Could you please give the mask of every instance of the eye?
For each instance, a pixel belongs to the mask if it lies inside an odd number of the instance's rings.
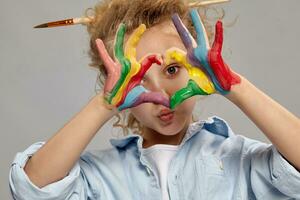
[[[176,65],[171,65],[173,66],[170,66],[166,68],[166,72],[171,75],[173,75],[177,73],[180,67]]]

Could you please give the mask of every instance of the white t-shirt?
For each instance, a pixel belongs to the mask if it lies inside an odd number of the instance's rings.
[[[144,150],[144,154],[147,159],[154,168],[156,171],[159,177],[159,181],[162,192],[162,199],[165,200],[169,200],[169,197],[167,187],[167,175],[170,161],[175,154],[178,149],[179,145],[178,145],[157,144],[145,149]]]

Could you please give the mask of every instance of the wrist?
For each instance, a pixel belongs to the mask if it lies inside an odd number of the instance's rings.
[[[103,92],[100,92],[100,93],[96,95],[92,98],[91,103],[96,107],[94,108],[100,112],[98,113],[102,115],[105,114],[109,116],[109,118],[110,118],[118,113],[119,111],[115,106],[108,104],[109,103],[105,101]]]
[[[247,85],[249,83],[247,79],[240,75],[239,75],[241,79],[241,82],[237,84],[232,85],[229,93],[223,96],[232,102],[236,104],[238,104],[239,100],[243,95],[246,91]]]

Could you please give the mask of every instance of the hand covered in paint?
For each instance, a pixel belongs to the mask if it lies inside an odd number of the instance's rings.
[[[151,102],[169,107],[169,100],[164,97],[158,92],[152,92],[143,87],[140,83],[144,75],[153,63],[161,64],[161,62],[156,55],[150,55],[143,58],[139,61],[136,60],[136,47],[140,38],[146,29],[144,24],[140,25],[132,34],[127,41],[124,53],[123,46],[126,29],[124,24],[120,24],[115,38],[114,55],[117,61],[114,61],[109,55],[101,39],[96,39],[96,44],[100,57],[103,61],[107,73],[107,77],[104,86],[104,96],[105,100],[108,104],[118,108],[119,111],[129,108],[134,107],[146,102]]]
[[[187,56],[189,63],[199,68],[204,68],[204,70],[209,76],[211,80],[216,91],[223,95],[227,94],[230,90],[232,85],[240,83],[241,79],[239,75],[231,70],[225,62],[224,62],[221,54],[223,42],[223,31],[222,22],[218,21],[215,26],[216,30],[215,35],[215,39],[211,48],[210,49],[208,38],[204,26],[198,13],[196,9],[192,9],[190,13],[191,18],[197,34],[197,43],[195,48],[193,45],[193,39],[191,35],[187,29],[182,22],[177,13],[172,16],[172,20],[187,50]],[[182,96],[181,100],[184,99]],[[172,99],[171,102],[172,105]]]

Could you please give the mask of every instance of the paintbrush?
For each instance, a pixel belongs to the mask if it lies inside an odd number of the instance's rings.
[[[74,25],[79,24],[86,25],[91,22],[93,21],[94,17],[80,17],[78,18],[73,18],[56,21],[44,23],[33,27],[36,28],[46,28],[62,26]],[[193,8],[198,7],[205,6],[209,5],[223,3],[231,1],[229,0],[207,0],[209,1],[205,1],[195,2],[189,3],[189,7]]]
[[[51,27],[66,26],[70,25],[81,24],[86,25],[86,24],[91,22],[93,19],[93,17],[87,18],[89,17],[83,17],[79,18],[73,18],[67,19],[56,21],[44,23],[33,27],[36,28],[47,28]]]

